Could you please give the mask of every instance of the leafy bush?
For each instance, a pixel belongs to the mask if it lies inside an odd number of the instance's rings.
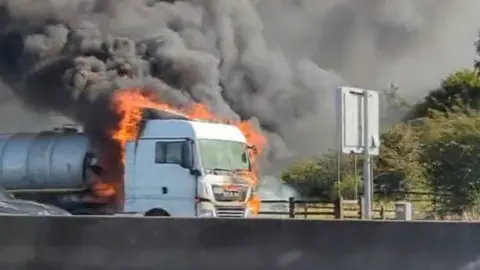
[[[425,128],[435,135],[431,141],[425,145],[425,149],[423,158],[428,172],[428,182],[430,190],[437,195],[434,202],[437,207],[439,212],[447,212],[462,213],[466,211],[471,212],[474,208],[478,206],[480,191],[480,113],[471,110],[469,114],[457,113],[453,113],[446,115],[436,115],[426,123]]]
[[[363,189],[363,182],[359,176],[352,173],[351,174],[347,174],[339,181],[341,182],[336,181],[333,185],[330,190],[330,195],[329,197],[331,201],[335,201],[340,194],[344,199],[352,200],[358,198],[359,193],[361,193]]]
[[[337,155],[330,153],[320,157],[304,160],[303,160],[295,164],[288,170],[282,173],[281,178],[284,182],[295,188],[302,196],[307,197],[329,200],[337,198],[339,185],[337,183],[339,179],[342,180],[348,181],[340,184],[340,193],[342,196],[355,197],[354,192],[355,186],[351,180],[346,180],[353,175],[354,162],[352,158],[342,158],[340,161],[340,178],[338,178]],[[357,180],[361,188],[361,181],[359,177],[357,177]]]
[[[313,159],[299,162],[293,165],[289,170],[282,173],[281,178],[284,182],[295,188],[299,192],[301,196],[310,197],[325,198],[327,193],[328,195],[335,180],[333,178],[329,166]]]

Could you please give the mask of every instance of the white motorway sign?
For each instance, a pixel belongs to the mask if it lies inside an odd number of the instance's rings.
[[[368,155],[375,156],[379,154],[380,143],[379,134],[379,97],[378,92],[371,90],[349,87],[339,87],[337,90],[336,100],[337,112],[337,128],[339,144],[342,153],[349,154],[365,154],[365,141],[369,141],[367,147]],[[364,136],[368,136],[366,140]]]

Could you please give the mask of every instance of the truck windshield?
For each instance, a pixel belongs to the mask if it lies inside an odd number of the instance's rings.
[[[214,169],[225,170],[250,170],[250,164],[248,152],[245,144],[241,142],[209,139],[199,139],[199,149],[202,161],[203,167],[208,170]]]

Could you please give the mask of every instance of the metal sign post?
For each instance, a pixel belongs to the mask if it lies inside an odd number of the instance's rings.
[[[342,141],[339,145],[341,149],[341,153],[347,154],[364,155],[364,161],[363,180],[364,186],[364,201],[363,218],[367,219],[371,219],[373,215],[372,207],[373,201],[373,182],[371,157],[379,155],[379,149],[380,145],[379,138],[379,103],[378,92],[370,90],[348,87],[340,87],[337,91],[337,125],[338,139]]]
[[[373,193],[372,191],[373,181],[371,175],[371,159],[369,151],[370,146],[369,145],[370,140],[369,127],[369,95],[368,91],[364,91],[363,96],[364,96],[363,100],[364,102],[363,107],[363,138],[364,166],[363,174],[364,182],[364,211],[363,211],[365,219],[372,219],[372,201],[373,203],[372,197]]]

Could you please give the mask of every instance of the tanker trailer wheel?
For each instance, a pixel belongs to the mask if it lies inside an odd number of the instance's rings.
[[[167,212],[165,210],[156,208],[157,209],[152,209],[146,212],[145,215],[146,216],[169,216],[171,215]]]

